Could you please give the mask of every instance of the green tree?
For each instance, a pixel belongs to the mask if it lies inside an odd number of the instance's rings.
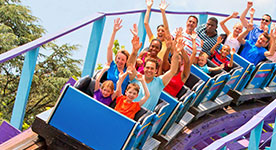
[[[80,70],[78,66],[81,62],[81,60],[72,59],[72,52],[78,49],[78,45],[72,45],[64,44],[60,46],[53,43],[48,43],[42,47],[48,52],[48,56],[41,53],[39,55],[38,62],[36,66],[29,97],[29,100],[26,111],[25,123],[25,127],[32,123],[35,115],[43,111],[48,107],[52,107],[57,99],[63,86],[72,75],[79,76],[80,74]],[[34,40],[42,36],[45,30],[38,24],[38,18],[30,14],[30,10],[26,7],[21,5],[19,0],[0,0],[0,53],[3,53],[9,50]],[[22,55],[3,63],[0,64],[1,69],[0,72],[0,124],[2,119],[10,120],[11,113],[12,111],[23,63],[24,56]]]

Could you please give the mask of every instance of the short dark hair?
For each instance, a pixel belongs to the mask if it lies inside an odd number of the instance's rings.
[[[157,26],[157,31],[159,27],[165,27],[163,26],[165,25],[161,24]]]
[[[263,35],[268,41],[266,42],[267,44],[270,40],[270,35],[266,32],[264,32],[259,36]]]
[[[196,16],[192,15],[191,14],[188,18],[188,19],[191,18],[197,19],[196,20],[197,25],[198,23],[198,18]]]
[[[272,19],[272,17],[268,14],[264,14],[264,16],[268,16],[270,18],[269,21],[273,20]]]
[[[158,69],[159,65],[158,61],[156,61],[158,60],[153,58],[149,58],[145,60],[144,67],[146,66],[147,62],[152,62],[156,64],[156,69]]]
[[[218,20],[214,17],[212,17],[207,20],[209,20],[213,21],[217,24],[216,25],[218,24]]]
[[[159,42],[160,46],[160,51],[162,48],[162,41],[156,38],[154,40],[153,38],[151,42],[150,43],[150,47],[152,43],[152,42],[157,41]]]

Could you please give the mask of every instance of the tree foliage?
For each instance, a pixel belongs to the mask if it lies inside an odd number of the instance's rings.
[[[78,49],[77,45],[64,44],[60,46],[53,43],[49,43],[43,46],[44,49],[47,53],[47,55],[40,53],[33,78],[25,118],[25,127],[29,126],[36,115],[43,111],[48,107],[52,107],[57,99],[63,86],[72,75],[79,76],[80,74],[80,70],[78,66],[81,62],[81,60],[72,59],[72,52]],[[0,53],[3,53],[9,50],[34,40],[42,36],[45,30],[38,24],[38,17],[32,16],[30,10],[26,7],[21,5],[19,0],[0,0]],[[0,64],[1,69],[0,72],[0,124],[2,119],[10,120],[11,113],[12,111],[23,63],[24,55],[21,55],[4,63]]]

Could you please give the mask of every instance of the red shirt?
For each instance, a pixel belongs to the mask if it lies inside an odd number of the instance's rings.
[[[184,84],[181,79],[181,73],[183,72],[180,72],[172,78],[169,83],[169,84],[163,89],[171,95],[175,97],[176,97],[176,96],[181,89]]]
[[[119,112],[132,119],[133,119],[135,115],[140,109],[140,107],[139,102],[130,102],[130,103],[126,101],[127,97],[123,95],[118,97],[117,97],[116,101],[117,103],[115,107],[115,110]]]
[[[223,58],[222,60],[221,55],[221,54],[216,51],[213,52],[215,53],[211,56],[212,58],[212,62],[216,64],[218,66],[222,65],[220,64],[225,64],[225,69],[227,67],[229,62],[227,58],[228,57]]]

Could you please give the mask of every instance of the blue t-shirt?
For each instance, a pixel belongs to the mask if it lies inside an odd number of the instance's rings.
[[[247,60],[255,65],[256,65],[260,62],[266,59],[265,55],[264,54],[267,50],[263,47],[259,47],[255,46],[255,42],[246,40],[245,45],[244,43],[244,48],[241,53],[240,56],[241,56]]]
[[[120,73],[117,67],[117,66],[113,60],[112,63],[111,62],[110,67],[108,71],[107,72],[107,80],[112,80],[114,84],[114,90],[116,90],[116,86],[117,82],[119,79],[119,75]],[[129,81],[129,76],[127,75],[123,82],[121,87],[122,89],[122,93],[124,93]],[[127,70],[126,66],[123,71],[124,72],[126,72],[126,68]]]
[[[165,86],[164,85],[161,77],[160,76],[158,77],[154,77],[154,78],[150,83],[146,83],[150,94],[150,96],[149,98],[143,106],[144,107],[149,110],[153,111],[155,108],[157,104],[162,91],[163,90]],[[142,86],[141,82],[135,79],[130,82],[132,83],[137,83],[140,87],[139,93],[137,98],[133,100],[135,102],[140,101],[145,94]]]
[[[258,25],[254,24],[253,27],[254,27],[253,30],[251,30],[248,34],[245,39],[249,41],[253,41],[254,43],[255,44],[258,38],[264,31],[261,29],[260,29]]]
[[[203,71],[204,72],[208,74],[210,73],[209,69],[206,63],[203,67],[200,67],[197,63],[196,66],[197,67]]]

